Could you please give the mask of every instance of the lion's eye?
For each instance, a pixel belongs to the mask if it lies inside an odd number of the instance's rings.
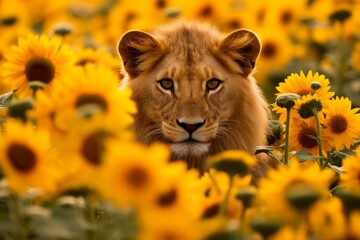
[[[221,80],[214,78],[212,79],[211,79],[206,82],[206,86],[207,90],[214,90],[218,88],[222,82]]]
[[[158,82],[163,89],[168,90],[173,90],[174,86],[174,83],[172,79],[169,78],[165,78],[158,81]]]

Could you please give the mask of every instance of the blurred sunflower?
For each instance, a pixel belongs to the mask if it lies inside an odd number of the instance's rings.
[[[324,117],[322,112],[323,106],[320,100],[315,93],[314,95],[309,94],[303,96],[299,99],[295,100],[295,104],[293,108],[291,109],[295,110],[293,112],[297,115],[292,115],[292,118],[296,119],[300,118],[307,119],[314,116],[314,112],[316,112],[321,119],[323,120]]]
[[[257,61],[257,70],[255,73],[256,79],[260,82],[265,81],[266,76],[269,72],[274,71],[281,70],[290,60],[292,56],[292,44],[287,36],[284,32],[279,29],[275,29],[270,27],[265,26],[255,31],[259,36],[261,41],[262,47],[260,55]]]
[[[355,210],[350,213],[350,214],[347,226],[348,226],[347,232],[345,238],[343,239],[360,239],[360,228],[358,227],[360,223],[360,212],[359,210]]]
[[[356,155],[345,158],[342,163],[343,165],[344,172],[340,176],[341,185],[352,190],[360,190],[360,178],[359,180],[360,172],[360,146],[356,148],[355,154]]]
[[[168,184],[165,176],[168,165],[168,159],[170,155],[169,149],[163,145],[153,145],[149,147],[145,147],[137,144],[115,142],[107,145],[107,150],[104,157],[104,165],[100,172],[99,183],[97,187],[99,191],[104,197],[113,201],[119,208],[126,206],[145,206],[159,197],[159,194],[164,193],[167,189]]]
[[[18,194],[25,194],[29,187],[39,188],[48,193],[54,193],[56,190],[56,181],[59,179],[60,173],[55,169],[56,165],[54,152],[50,151],[51,147],[48,134],[47,132],[39,129],[36,130],[31,124],[8,120],[5,127],[6,130],[0,140],[0,167],[4,170],[6,178],[12,191]]]
[[[244,176],[248,174],[250,169],[251,168],[256,164],[256,160],[255,160],[254,156],[253,156],[246,152],[241,150],[227,150],[214,155],[209,157],[208,160],[212,168],[213,168],[217,170],[225,172],[231,176],[237,175]]]
[[[194,2],[182,1],[177,1],[177,4],[182,11],[182,16],[187,19],[191,19],[206,20],[212,22],[216,22],[216,21],[221,19],[221,17],[225,15],[221,14],[227,12],[226,9],[231,9],[230,6],[230,1],[226,0],[222,2],[207,0],[201,0],[199,1]]]
[[[274,28],[286,30],[287,32],[291,32],[295,30],[300,23],[300,20],[305,9],[307,4],[307,0],[301,0],[294,2],[286,0],[281,0],[276,2],[270,1],[267,3],[267,7],[268,11],[266,13],[264,22],[270,26]]]
[[[164,214],[174,213],[175,214],[185,216],[190,219],[199,219],[201,212],[201,208],[204,203],[204,197],[202,185],[200,181],[198,171],[192,170],[187,170],[185,162],[170,163],[168,167],[163,169],[166,181],[168,185],[165,190],[159,193],[154,200],[148,203],[144,208],[140,209],[140,218],[144,215],[160,216]]]
[[[136,105],[130,98],[131,93],[130,89],[118,90],[118,84],[119,80],[116,74],[111,70],[101,65],[88,65],[82,68],[78,67],[73,71],[67,75],[65,79],[54,86],[53,93],[56,109],[55,120],[55,124],[65,130],[71,125],[71,122],[80,117],[85,117],[91,115],[98,114],[103,115],[105,121],[112,119],[117,122],[118,127],[123,128],[128,126],[133,120],[132,116],[136,111]]]
[[[105,122],[101,116],[96,116],[90,119],[78,119],[73,122],[68,132],[62,136],[56,139],[57,147],[61,159],[60,163],[62,168],[66,174],[64,179],[61,183],[62,190],[82,187],[95,188],[97,183],[100,170],[104,162],[104,157],[106,153],[108,144],[115,141],[119,144],[124,141],[130,141],[131,137],[130,133],[118,128],[115,122]]]
[[[193,219],[190,219],[184,215],[178,215],[170,213],[163,215],[149,215],[145,218],[140,221],[140,230],[138,235],[136,239],[143,240],[167,240],[171,239],[192,240],[197,240],[204,239],[204,232],[201,231],[200,224],[199,222]]]
[[[210,171],[203,176],[201,180],[203,183],[206,190],[206,197],[205,202],[202,208],[203,209],[202,216],[202,220],[208,221],[209,220],[214,219],[219,216],[220,209],[225,197],[228,187],[229,189],[230,180],[229,175],[223,172],[217,171],[214,169],[210,169]],[[236,195],[239,190],[249,187],[251,179],[251,175],[247,175],[249,176],[243,177],[235,176],[232,184],[231,189],[229,200],[226,211],[226,216],[231,219],[239,219],[243,210],[242,203],[236,199]]]
[[[326,115],[325,124],[326,127],[329,128],[331,134],[333,138],[334,144],[336,150],[340,150],[345,147],[349,149],[353,143],[354,145],[354,139],[360,136],[360,114],[359,112],[360,108],[351,109],[351,102],[348,98],[340,97],[342,98],[337,97],[331,100],[328,106],[324,111]]]
[[[26,96],[30,95],[31,91],[27,84],[33,81],[39,81],[46,84],[49,86],[52,82],[57,81],[62,78],[73,65],[74,55],[66,46],[61,45],[61,40],[57,38],[50,39],[43,35],[41,36],[30,35],[26,38],[20,38],[17,46],[12,47],[11,51],[5,55],[6,60],[3,65],[3,73],[5,81],[12,85],[12,89],[17,91],[18,94],[22,96]]]
[[[20,0],[0,0],[0,23],[1,41],[6,42],[6,47],[10,47],[7,45],[11,45],[16,43],[16,39],[20,36],[25,36],[31,32],[30,19],[29,12],[26,7],[26,1]]]
[[[37,124],[49,132],[53,141],[57,136],[65,134],[65,131],[55,124],[56,108],[53,93],[53,91],[38,91],[34,103],[34,108],[28,112],[28,117],[36,121]]]
[[[307,209],[319,200],[328,196],[328,188],[333,177],[333,172],[329,171],[321,171],[317,165],[315,164],[306,168],[300,167],[297,162],[291,162],[293,163],[289,166],[280,165],[277,169],[272,169],[268,171],[268,177],[260,180],[257,199],[260,204],[264,204],[263,206],[272,211],[279,213],[284,214],[285,220],[288,215],[290,217],[298,210],[302,211]]]
[[[311,70],[305,75],[301,70],[300,74],[294,73],[287,77],[284,82],[279,83],[279,87],[276,87],[278,93],[276,93],[277,96],[286,93],[294,93],[302,96],[316,93],[316,94],[323,105],[326,105],[328,100],[336,93],[332,92],[329,92],[330,88],[329,84],[330,84],[329,80],[325,78],[325,75],[320,75],[316,72],[314,75]],[[279,121],[281,123],[285,123],[286,117],[286,109],[278,107],[279,106],[274,105],[272,110],[279,114],[280,114]],[[315,91],[311,87],[311,82],[317,82],[322,86]]]
[[[320,201],[313,206],[310,210],[308,215],[309,225],[311,232],[313,232],[321,239],[344,239],[344,235],[346,230],[346,222],[345,217],[343,213],[343,207],[341,201],[337,198],[332,198],[325,201]]]
[[[307,150],[309,152],[314,156],[318,156],[319,150],[318,143],[316,139],[317,134],[315,118],[310,118],[308,119],[298,119],[290,124],[290,140],[289,138],[290,146],[290,150],[293,151]],[[321,128],[321,135],[323,151],[324,156],[327,155],[326,151],[331,150],[333,146],[333,140],[329,132],[326,128]]]
[[[76,56],[75,65],[78,66],[84,66],[87,64],[93,64],[98,65],[102,64],[106,67],[114,71],[114,73],[118,74],[120,69],[120,62],[118,58],[119,57],[115,57],[103,49],[84,48],[81,48],[76,51],[75,50]]]

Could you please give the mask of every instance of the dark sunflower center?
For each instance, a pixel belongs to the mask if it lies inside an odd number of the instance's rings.
[[[170,206],[176,202],[177,197],[177,193],[175,189],[171,189],[170,191],[166,193],[161,195],[157,200],[157,204],[162,207],[166,207]]]
[[[99,133],[94,133],[85,138],[85,139],[81,148],[81,152],[82,156],[86,159],[87,162],[93,165],[98,166],[101,162],[101,157],[104,150],[104,143],[103,139]]]
[[[333,132],[336,134],[339,134],[343,132],[347,129],[348,124],[347,120],[344,116],[340,115],[336,115],[332,117],[331,116],[330,122],[329,124],[332,131]]]
[[[205,209],[202,215],[202,219],[208,219],[214,217],[218,214],[220,209],[220,205],[218,203],[214,203],[216,204],[211,205]]]
[[[289,24],[292,21],[293,17],[294,17],[292,12],[288,10],[287,10],[283,12],[282,11],[281,18],[281,23],[285,25]]]
[[[182,237],[175,233],[169,232],[163,232],[165,233],[161,233],[159,237],[159,240],[179,240],[183,239]]]
[[[227,23],[227,24],[230,29],[238,29],[242,27],[242,25],[240,21],[235,19],[231,20]]]
[[[312,92],[310,91],[305,89],[301,89],[296,93],[301,96],[305,96],[310,93]]]
[[[97,94],[83,94],[81,95],[80,95],[75,103],[75,107],[78,108],[88,104],[93,104],[98,106],[102,109],[100,110],[106,111],[108,106],[106,100],[101,96]]]
[[[147,184],[149,180],[149,176],[147,171],[144,169],[140,167],[135,167],[131,169],[130,169],[126,175],[125,176],[126,181],[132,188],[136,189],[140,189],[144,188]]]
[[[1,26],[2,25],[7,26],[12,26],[16,24],[18,20],[17,17],[13,16],[12,17],[4,18],[5,19],[0,19]]]
[[[311,127],[306,127],[308,128],[303,128],[300,132],[298,136],[298,140],[302,147],[310,149],[311,148],[318,146],[318,144],[316,140],[310,137],[311,136],[316,136],[317,134],[315,129]]]
[[[156,7],[160,9],[162,9],[166,7],[166,0],[157,0],[156,3]]]
[[[25,74],[27,78],[28,81],[40,81],[44,83],[48,84],[54,79],[55,73],[55,68],[51,61],[50,60],[43,57],[35,56],[30,59],[26,64],[25,69]]]
[[[76,65],[83,66],[84,66],[88,63],[95,63],[97,62],[92,59],[80,59],[76,64]]]
[[[271,58],[275,56],[277,52],[277,48],[275,44],[274,43],[268,42],[269,43],[265,43],[262,50],[262,56],[266,58]]]
[[[11,165],[18,171],[24,173],[28,172],[32,170],[36,164],[36,156],[34,152],[28,147],[24,145],[20,144],[14,143],[7,149],[7,156]]]
[[[214,12],[213,8],[211,7],[213,6],[208,6],[210,5],[203,7],[200,12],[199,14],[201,17],[208,18],[212,16]]]

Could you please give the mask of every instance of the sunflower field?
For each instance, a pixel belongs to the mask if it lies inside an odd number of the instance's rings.
[[[162,240],[315,239],[360,239],[360,119],[360,0],[200,0],[192,1],[168,0],[0,0],[0,240],[106,240]],[[261,38],[262,49],[254,75],[265,94],[272,112],[267,146],[259,146],[253,155],[240,150],[230,150],[208,158],[210,170],[201,177],[196,169],[188,169],[183,161],[169,162],[170,149],[165,145],[158,143],[148,146],[137,144],[129,128],[137,111],[129,89],[120,89],[122,63],[117,52],[117,43],[122,35],[130,29],[149,30],[178,18],[192,19],[212,24],[225,33],[241,28],[251,29]],[[279,163],[276,168],[269,169],[266,176],[253,185],[249,171],[256,163],[256,154],[266,154]]]

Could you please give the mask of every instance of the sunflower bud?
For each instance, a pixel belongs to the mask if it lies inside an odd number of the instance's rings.
[[[34,95],[36,94],[37,90],[41,89],[39,90],[41,90],[45,88],[46,84],[40,81],[30,81],[28,84],[29,88],[33,90]]]
[[[0,24],[6,26],[11,26],[15,24],[17,24],[15,23],[19,20],[17,18],[13,16],[14,17],[3,18],[5,19],[0,19]]]
[[[291,93],[286,93],[288,94],[283,94],[277,97],[276,100],[276,105],[282,108],[291,109],[295,104],[295,100],[299,99],[301,97],[297,94]]]
[[[14,102],[12,102],[8,108],[8,115],[13,118],[17,118],[23,120],[25,123],[27,119],[26,112],[31,109],[33,108],[33,103],[32,99],[23,99],[25,100],[21,100]]]
[[[282,222],[278,219],[270,218],[262,216],[256,216],[251,219],[250,224],[252,228],[253,229],[257,232],[265,239],[266,239],[277,232],[281,227],[282,226]]]
[[[173,8],[165,10],[165,15],[171,19],[173,19],[177,17],[181,14],[181,10],[177,8]]]
[[[233,176],[237,174],[241,175],[239,176],[244,176],[248,174],[249,172],[249,167],[241,161],[239,161],[232,159],[221,159],[221,160],[213,164],[213,168],[219,171],[222,171],[228,173],[229,176]]]
[[[244,235],[243,237],[239,232],[231,231],[232,232],[224,231],[218,231],[220,232],[216,232],[210,235],[205,238],[207,240],[229,240],[240,239],[244,239]]]
[[[255,157],[251,155],[244,151],[238,150],[227,150],[209,158],[209,161],[214,169],[225,172],[231,177],[232,177],[237,174],[241,176],[244,176],[248,174],[251,167],[255,165],[256,163]]]
[[[333,22],[339,22],[343,23],[344,22],[349,18],[350,18],[352,14],[349,10],[343,9],[336,11],[332,13],[329,17],[330,21]]]
[[[247,208],[249,207],[251,202],[256,194],[256,192],[255,188],[248,187],[250,188],[245,188],[240,190],[236,195],[236,199],[240,200],[243,204],[245,208]]]
[[[293,184],[287,189],[286,194],[286,198],[290,205],[299,210],[305,210],[308,208],[320,198],[320,194],[311,187],[305,184]]]
[[[73,32],[73,28],[70,24],[66,23],[61,23],[54,27],[54,31],[53,29],[55,35],[58,35],[63,37],[68,35],[72,33]]]
[[[312,81],[310,85],[311,89],[313,89],[315,91],[321,88],[322,86],[320,82],[314,81],[313,82]]]
[[[322,105],[321,101],[314,99],[313,99],[308,102],[303,104],[302,103],[300,107],[298,110],[299,113],[302,118],[307,119],[313,116],[314,116],[314,109],[317,113],[318,112],[322,110]]]
[[[350,213],[352,211],[356,209],[359,210],[360,208],[360,192],[358,191],[353,191],[346,189],[342,188],[338,188],[334,191],[334,195],[341,199],[342,202],[345,209],[346,213]]]

